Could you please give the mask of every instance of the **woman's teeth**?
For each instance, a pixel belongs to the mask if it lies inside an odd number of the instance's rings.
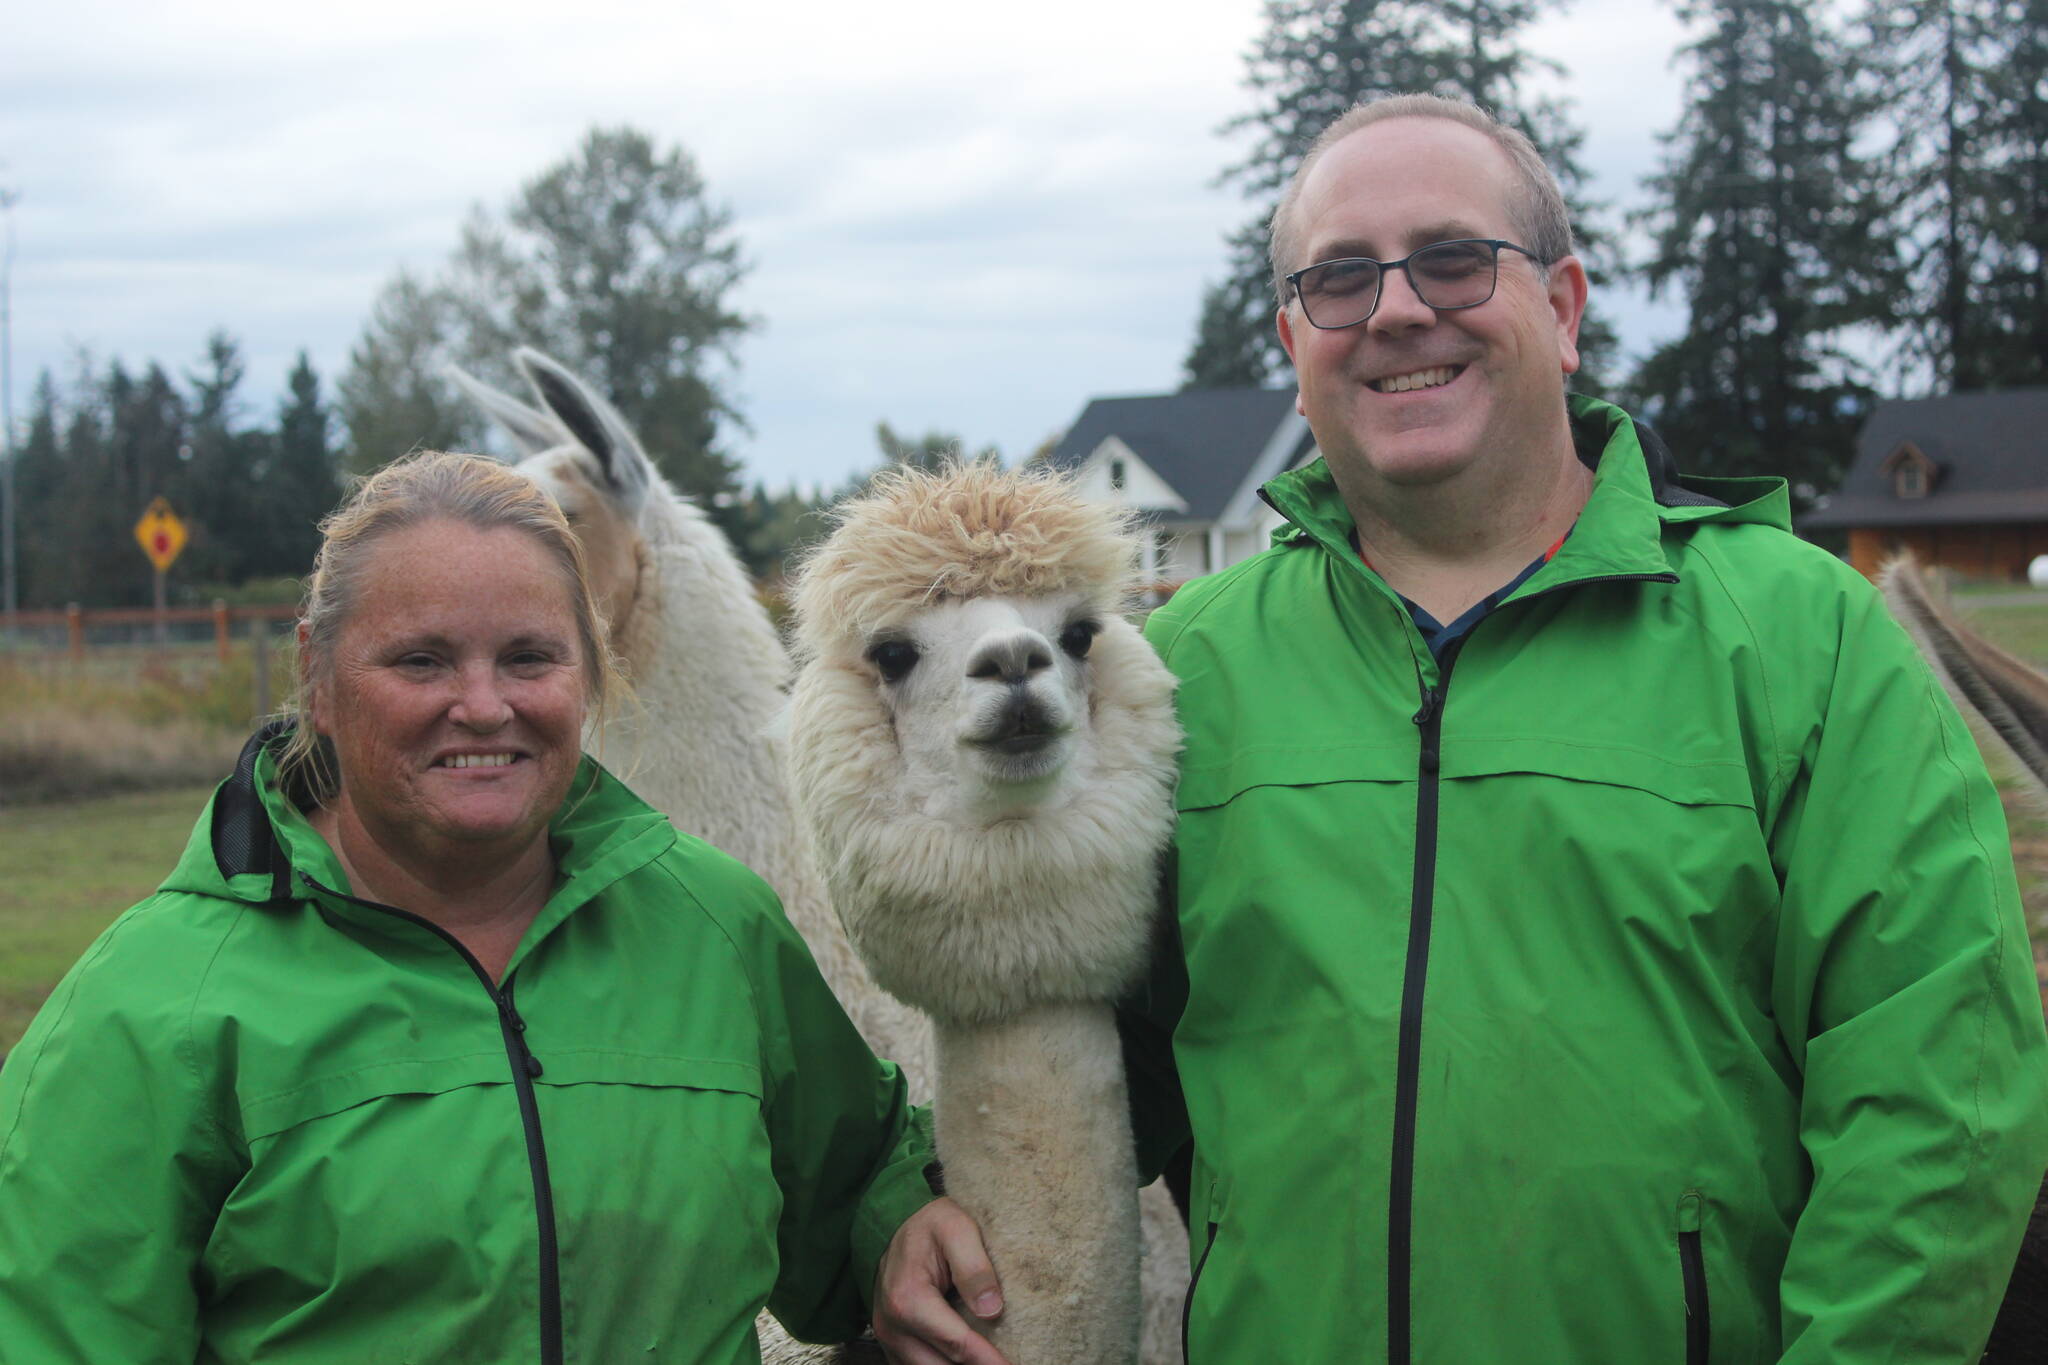
[[[441,760],[440,766],[455,768],[490,767],[506,766],[514,761],[515,755],[508,753],[483,755],[460,755],[447,757]]]

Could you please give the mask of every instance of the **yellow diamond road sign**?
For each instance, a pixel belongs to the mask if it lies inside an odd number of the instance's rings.
[[[166,572],[187,543],[188,534],[184,524],[177,516],[165,498],[159,496],[153,500],[134,527],[136,539],[159,573]]]

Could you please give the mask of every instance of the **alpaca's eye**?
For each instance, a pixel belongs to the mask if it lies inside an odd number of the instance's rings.
[[[877,668],[885,682],[894,683],[902,679],[919,660],[919,651],[913,643],[901,640],[887,640],[873,646],[868,652],[869,659]]]
[[[1091,619],[1084,619],[1068,625],[1060,636],[1060,647],[1073,658],[1080,659],[1087,656],[1094,638],[1101,631],[1099,623]]]

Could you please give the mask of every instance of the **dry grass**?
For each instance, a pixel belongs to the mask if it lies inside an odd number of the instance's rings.
[[[209,646],[158,651],[97,651],[81,666],[62,660],[0,655],[0,807],[190,785],[217,780],[231,764],[254,715],[253,662],[240,650],[222,665]],[[272,699],[280,698],[289,673],[289,659],[280,654],[271,658]]]

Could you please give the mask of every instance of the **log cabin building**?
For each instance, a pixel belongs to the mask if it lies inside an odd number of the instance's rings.
[[[1873,577],[1884,560],[1900,549],[1964,577],[2024,582],[2030,560],[2048,552],[2048,388],[1958,394],[1883,402],[1873,410],[1860,435],[1856,455],[1839,491],[1798,521],[1801,531],[1846,530],[1849,560],[1856,569]]]

